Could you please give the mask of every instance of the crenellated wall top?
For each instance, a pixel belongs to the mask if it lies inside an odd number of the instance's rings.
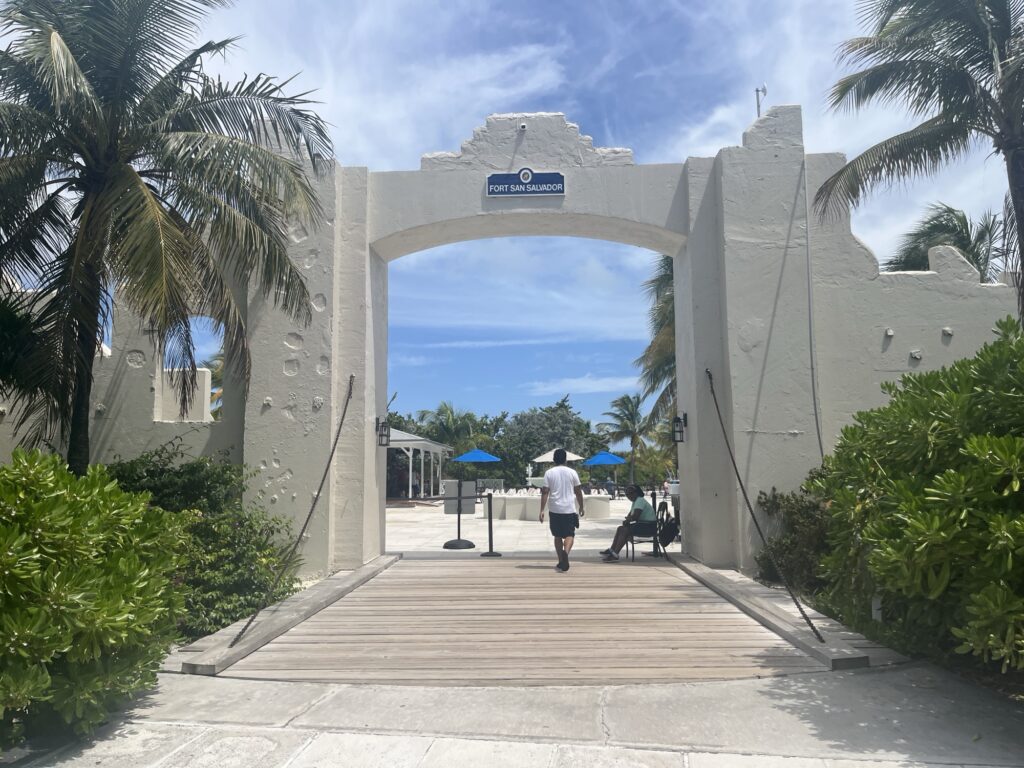
[[[542,170],[548,168],[615,166],[628,166],[634,164],[632,149],[595,147],[591,137],[581,134],[579,126],[567,120],[563,113],[508,113],[491,115],[486,120],[485,125],[474,130],[473,137],[463,143],[459,152],[438,152],[422,155],[421,170],[488,170],[510,172],[526,167]]]

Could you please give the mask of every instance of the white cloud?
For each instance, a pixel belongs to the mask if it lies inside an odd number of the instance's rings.
[[[393,353],[389,355],[389,364],[395,367],[424,367],[430,365],[434,365],[443,362],[441,359],[420,355],[415,355],[399,353]]]
[[[213,65],[232,76],[264,71],[283,76],[298,73],[296,89],[316,88],[317,111],[331,123],[337,157],[342,164],[386,170],[419,168],[419,158],[425,152],[456,149],[488,113],[556,91],[566,82],[561,57],[566,51],[564,43],[545,44],[526,42],[512,34],[503,45],[484,50],[467,43],[467,29],[478,23],[507,24],[504,14],[484,3],[461,0],[443,3],[424,3],[413,0],[381,0],[343,5],[307,0],[298,14],[282,14],[280,2],[249,0],[243,6],[214,14],[209,34],[218,38],[244,33],[245,37],[226,63]]]
[[[572,395],[602,393],[611,393],[634,392],[639,390],[639,383],[636,377],[596,377],[589,373],[581,377],[556,379],[552,380],[530,382],[524,385],[531,395],[540,396],[561,395],[568,394]]]
[[[491,333],[482,339],[467,339],[464,347],[513,346],[559,343],[579,339],[647,340],[647,303],[639,285],[650,275],[655,255],[640,249],[599,241],[564,238],[515,238],[456,244],[411,255],[392,263],[389,302],[389,321],[394,327],[462,329]],[[503,342],[499,345],[489,343],[492,337]]]

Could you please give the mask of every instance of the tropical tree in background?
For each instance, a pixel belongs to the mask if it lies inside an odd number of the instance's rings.
[[[413,433],[454,447],[457,454],[473,448],[479,448],[500,458],[500,463],[460,466],[458,471],[465,479],[486,478],[502,478],[507,487],[520,487],[525,483],[527,468],[534,457],[555,447],[562,447],[586,457],[608,449],[607,439],[593,430],[591,423],[572,407],[567,395],[549,406],[532,408],[510,415],[504,411],[496,416],[480,415],[459,409],[449,402],[442,402],[436,409],[420,411],[416,417],[389,412],[388,419],[393,428]],[[388,466],[390,475],[396,476],[407,469],[408,463],[401,451],[389,451]],[[452,442],[451,435],[464,435]]]
[[[199,367],[208,369],[211,373],[211,386],[209,395],[211,414],[215,420],[220,420],[222,413],[222,401],[224,389],[225,365],[225,357],[223,347],[217,353],[199,363]]]
[[[223,332],[228,363],[248,375],[248,353],[242,316],[229,288],[233,279],[251,279],[272,302],[300,322],[310,317],[307,286],[287,255],[288,226],[316,227],[324,216],[307,168],[315,175],[327,170],[333,154],[327,130],[303,94],[289,95],[278,81],[263,74],[231,84],[205,72],[204,61],[230,51],[232,39],[190,47],[208,11],[231,4],[228,0],[8,0],[0,6],[0,34],[8,44],[0,53],[0,271],[37,290],[32,312],[38,337],[29,367],[33,376],[18,398],[23,409],[19,427],[32,423],[29,441],[59,431],[71,470],[83,474],[89,461],[89,413],[93,364],[112,295],[145,321],[168,361],[184,413],[195,394],[196,367],[189,315],[208,315]]]
[[[1001,216],[986,211],[977,221],[972,221],[964,211],[942,203],[929,206],[927,215],[909,232],[904,236],[893,258],[882,265],[885,271],[924,271],[929,269],[928,250],[934,246],[947,245],[956,247],[970,263],[978,269],[981,282],[990,282],[997,277],[996,271],[1005,260],[1005,230]]]
[[[641,369],[642,398],[655,396],[650,416],[653,421],[670,420],[676,413],[676,359],[673,260],[672,256],[662,255],[657,258],[654,275],[643,284],[651,303],[648,320],[651,339],[644,351],[633,363]]]
[[[1018,0],[860,0],[860,13],[869,34],[849,40],[842,46],[839,62],[861,68],[834,85],[830,98],[830,107],[855,111],[876,102],[901,104],[920,122],[915,127],[872,146],[839,169],[817,192],[815,206],[820,213],[834,212],[861,203],[870,190],[880,184],[932,174],[950,162],[963,158],[982,143],[988,143],[1005,161],[1014,222],[1024,220],[1024,16],[1024,4]],[[1024,281],[1017,281],[1019,311],[1024,318]],[[1019,242],[1010,270],[1020,270],[1023,242]]]
[[[426,436],[433,440],[453,447],[457,453],[471,449],[477,430],[477,418],[472,412],[456,408],[450,401],[442,401],[435,410],[422,410],[417,415],[417,421],[425,427]]]
[[[630,484],[635,482],[636,459],[638,450],[643,444],[644,438],[652,432],[652,420],[642,412],[643,398],[639,395],[631,395],[625,394],[611,401],[610,410],[602,414],[611,420],[598,425],[610,442],[628,441],[630,446]]]

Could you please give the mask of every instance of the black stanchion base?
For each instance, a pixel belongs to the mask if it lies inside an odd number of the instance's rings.
[[[498,552],[489,551],[481,553],[480,557],[500,557],[503,555]]]
[[[459,539],[453,539],[444,543],[443,548],[446,549],[470,549],[475,548],[475,544],[469,540]]]

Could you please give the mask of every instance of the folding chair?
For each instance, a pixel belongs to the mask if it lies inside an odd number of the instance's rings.
[[[653,542],[653,551],[649,554],[655,557],[661,557],[659,537],[662,520],[660,513],[653,522],[638,522],[633,524],[625,545],[627,556],[630,556],[631,561],[635,561],[635,546],[637,542],[644,543]],[[661,513],[663,507],[667,508],[666,502],[662,502],[661,506],[657,506],[657,492],[651,492],[652,505]],[[632,552],[629,551],[632,544]]]
[[[652,542],[654,545],[654,552],[650,553],[656,556],[660,556],[659,543],[658,538],[659,522],[657,521],[639,522],[634,523],[625,542],[625,550],[631,561],[635,561],[635,547],[637,542],[642,543]],[[632,545],[632,553],[629,552]]]

